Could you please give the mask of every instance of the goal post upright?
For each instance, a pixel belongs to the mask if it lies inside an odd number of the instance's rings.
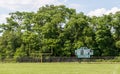
[[[52,48],[50,53],[46,53],[40,52],[41,59],[40,57],[41,61],[40,61],[42,64],[43,60],[43,55],[52,55],[53,53],[53,51]]]

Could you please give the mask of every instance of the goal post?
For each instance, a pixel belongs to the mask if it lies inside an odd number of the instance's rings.
[[[51,48],[51,52],[47,52],[35,51],[32,53],[31,54],[32,57],[38,57],[39,58],[40,56],[40,61],[42,64],[43,60],[43,56],[45,56],[49,55],[49,56],[53,54],[53,50]]]
[[[40,52],[41,56],[41,64],[43,61],[43,56],[45,56],[49,55],[49,56],[53,54],[53,50],[51,48],[51,52]]]

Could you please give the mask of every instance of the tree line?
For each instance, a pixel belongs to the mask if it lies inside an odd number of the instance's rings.
[[[8,58],[16,58],[20,57],[31,56],[32,53],[37,54],[36,52],[49,53],[52,51],[52,56],[66,56],[71,57],[76,55],[74,53],[76,49],[77,49],[84,46],[94,50],[94,56],[118,56],[120,53],[120,12],[116,12],[115,14],[104,15],[99,17],[94,16],[90,17],[81,12],[77,13],[75,9],[67,8],[66,6],[62,5],[57,6],[51,5],[47,5],[38,9],[38,11],[34,12],[22,12],[18,11],[10,13],[9,12],[10,17],[6,18],[7,22],[7,23],[0,24],[0,34],[1,32],[0,41],[0,57],[1,59]]]

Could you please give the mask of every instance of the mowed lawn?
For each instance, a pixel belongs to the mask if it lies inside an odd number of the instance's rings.
[[[89,64],[73,63],[0,63],[0,74],[120,74],[120,64]]]

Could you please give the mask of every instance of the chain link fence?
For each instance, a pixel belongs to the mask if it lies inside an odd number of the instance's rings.
[[[114,56],[108,56],[100,57],[96,56],[89,58],[85,59],[87,58],[78,59],[80,58],[74,57],[59,57],[47,56],[44,56],[40,57],[24,57],[15,59],[13,58],[1,59],[0,61],[3,62],[100,62],[105,61],[103,62],[107,61],[111,61],[114,62],[115,61],[120,62],[120,57],[117,57],[117,58]]]

